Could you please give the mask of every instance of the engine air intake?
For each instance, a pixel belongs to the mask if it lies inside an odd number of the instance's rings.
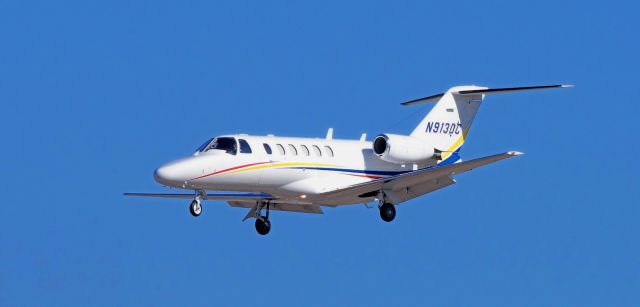
[[[373,144],[373,149],[374,153],[378,155],[382,155],[387,149],[388,144],[387,141],[386,137],[383,135],[381,135],[376,137]]]

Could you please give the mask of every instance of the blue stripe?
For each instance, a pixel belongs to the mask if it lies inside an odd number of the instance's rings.
[[[372,175],[393,176],[408,173],[413,171],[382,171],[370,170],[348,169],[335,168],[317,167],[288,167],[284,169],[307,169],[325,171],[330,171],[347,172],[368,175]],[[421,169],[428,169],[443,166],[449,165],[454,163],[461,159],[459,152],[462,148],[460,147],[452,153],[448,158],[434,165]]]
[[[286,169],[306,169],[326,171],[333,171],[348,172],[369,175],[397,175],[410,172],[411,171],[378,171],[368,170],[348,169],[334,168],[314,167],[289,167]]]
[[[452,164],[456,162],[461,159],[459,152],[461,148],[460,146],[458,149],[451,154],[448,158],[444,160],[439,162],[437,165],[440,166],[444,166]]]

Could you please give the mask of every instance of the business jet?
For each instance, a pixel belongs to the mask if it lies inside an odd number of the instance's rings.
[[[209,139],[190,156],[170,162],[157,168],[153,175],[157,182],[168,187],[193,191],[188,193],[123,193],[130,196],[190,199],[190,213],[197,218],[203,212],[202,201],[207,200],[227,201],[230,206],[250,209],[242,221],[255,217],[255,230],[261,235],[269,234],[271,227],[269,212],[273,210],[323,214],[322,208],[377,202],[381,219],[386,222],[392,222],[396,215],[396,205],[456,183],[454,176],[491,163],[521,155],[519,151],[510,151],[462,162],[460,153],[478,109],[486,95],[520,91],[571,87],[571,85],[546,85],[538,86],[503,88],[491,88],[475,86],[457,86],[438,94],[402,103],[407,106],[436,101],[435,105],[409,135],[384,133],[367,142],[365,133],[359,140],[341,140],[333,138],[333,128],[329,129],[325,138],[304,138],[268,136],[252,136],[244,134],[224,135]]]

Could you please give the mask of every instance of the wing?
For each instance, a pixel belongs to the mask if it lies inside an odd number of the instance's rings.
[[[276,198],[271,195],[264,193],[207,193],[201,196],[203,200],[212,200],[235,201],[252,201],[254,202],[258,200],[272,200]],[[194,193],[124,193],[125,196],[151,197],[164,198],[193,199],[197,194]]]
[[[322,208],[318,205],[307,204],[285,203],[281,203],[277,202],[270,205],[270,210],[284,211],[293,212],[308,213],[317,214],[323,214]],[[250,208],[247,214],[243,219],[243,221],[256,215],[257,206],[256,202],[228,201],[229,205],[233,207]]]
[[[281,200],[269,194],[263,193],[208,193],[201,196],[203,200],[218,200],[227,201],[229,205],[233,207],[250,208],[250,210],[242,221],[254,216],[257,209],[257,202],[261,200],[270,200],[270,210],[320,214],[324,214],[319,205],[308,204],[310,203]],[[125,196],[151,197],[162,198],[193,199],[197,194],[194,193],[124,193]]]
[[[335,204],[339,203],[341,199],[353,199],[354,195],[358,195],[363,201],[378,196],[379,191],[383,191],[392,203],[397,204],[445,187],[456,183],[452,176],[469,171],[473,169],[522,154],[519,152],[511,151],[504,153],[485,157],[473,160],[437,167],[432,167],[364,183],[351,186],[346,188],[320,194],[318,197],[328,202],[328,204]]]

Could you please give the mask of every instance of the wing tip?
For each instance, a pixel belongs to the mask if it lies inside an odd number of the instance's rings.
[[[515,151],[510,151],[506,153],[511,156],[520,156],[525,154],[523,152]]]

